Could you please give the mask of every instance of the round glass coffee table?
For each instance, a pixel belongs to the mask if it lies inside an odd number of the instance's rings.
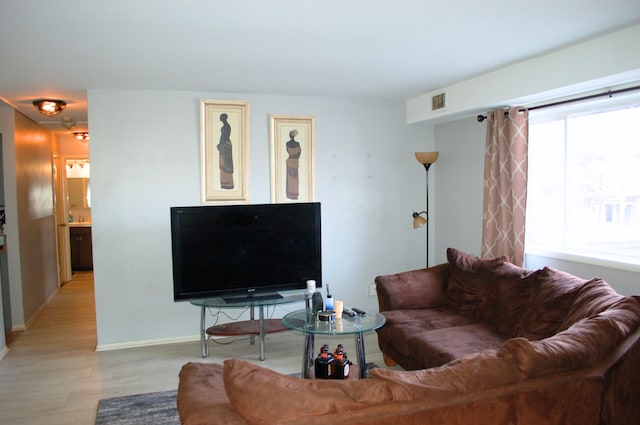
[[[302,378],[310,378],[314,376],[314,359],[315,354],[314,347],[315,335],[329,335],[333,336],[354,335],[358,368],[360,378],[366,378],[366,361],[363,334],[381,327],[385,324],[386,320],[384,316],[374,312],[352,317],[345,315],[340,319],[336,319],[332,322],[326,322],[318,321],[315,315],[310,313],[305,308],[286,314],[282,320],[284,327],[304,333],[304,345],[302,371]]]

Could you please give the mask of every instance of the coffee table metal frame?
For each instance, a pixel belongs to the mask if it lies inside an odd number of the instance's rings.
[[[240,321],[248,324],[247,329],[254,328],[255,314],[256,307],[259,313],[258,334],[260,341],[260,360],[265,361],[265,333],[265,322],[264,307],[273,306],[303,301],[306,301],[307,308],[312,294],[304,290],[293,290],[291,291],[278,291],[282,298],[255,300],[248,299],[247,301],[230,303],[226,302],[223,297],[196,299],[190,300],[190,303],[201,308],[200,321],[201,356],[205,359],[209,353],[207,341],[206,313],[208,308],[250,308],[250,320],[246,321]],[[251,344],[254,344],[254,340],[255,332],[248,331],[247,334],[251,335],[250,340]]]
[[[304,342],[302,372],[302,378],[310,378],[314,366],[315,350],[314,352],[315,335],[328,335],[332,336],[349,335],[354,335],[355,339],[356,354],[360,378],[366,378],[366,360],[363,334],[381,327],[385,324],[386,320],[382,314],[371,312],[364,315],[358,315],[354,317],[350,317],[345,315],[341,319],[337,319],[333,322],[322,322],[317,320],[316,316],[307,308],[289,313],[284,316],[282,321],[285,326],[290,329],[304,333]]]

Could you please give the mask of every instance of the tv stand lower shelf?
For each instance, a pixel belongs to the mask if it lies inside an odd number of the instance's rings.
[[[289,330],[282,323],[282,319],[262,319],[260,320],[250,320],[235,322],[212,326],[206,329],[206,334],[212,336],[220,336],[224,337],[235,336],[243,336],[248,335],[251,337],[250,341],[253,346],[254,342],[254,336],[260,336],[260,361],[265,360],[265,349],[264,336],[268,334],[280,332]],[[261,331],[261,326],[264,329]]]
[[[253,336],[260,335],[260,320],[247,320],[243,321],[222,324],[213,326],[206,329],[206,334],[213,336],[238,336],[249,335]],[[282,319],[264,319],[264,333],[266,334],[275,333],[288,330],[282,323]]]

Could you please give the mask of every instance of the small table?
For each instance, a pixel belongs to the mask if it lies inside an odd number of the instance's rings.
[[[355,341],[357,360],[360,378],[366,378],[366,364],[363,334],[381,327],[385,324],[386,320],[382,314],[376,313],[369,313],[352,317],[344,315],[341,319],[336,319],[334,323],[317,321],[315,315],[309,313],[309,308],[292,312],[287,314],[283,317],[282,322],[287,328],[304,333],[305,338],[303,355],[302,378],[310,378],[314,365],[314,347],[315,335],[330,335],[334,336],[351,334],[355,336]]]
[[[251,335],[251,344],[254,344],[254,336],[260,336],[260,360],[265,361],[265,334],[279,332],[287,330],[280,319],[264,319],[264,307],[303,301],[307,301],[307,306],[313,294],[303,290],[295,290],[293,291],[280,291],[281,298],[261,299],[253,300],[249,298],[240,302],[229,303],[222,297],[190,300],[191,304],[201,307],[200,326],[201,354],[204,359],[208,354],[207,335],[226,336]],[[250,308],[250,320],[241,321],[217,325],[206,328],[206,308]],[[255,320],[255,310],[257,306],[259,313],[259,320]]]

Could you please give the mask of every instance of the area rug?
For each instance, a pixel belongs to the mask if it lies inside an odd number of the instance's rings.
[[[176,390],[167,391],[117,397],[99,400],[96,422],[96,425],[180,425],[176,404]]]

